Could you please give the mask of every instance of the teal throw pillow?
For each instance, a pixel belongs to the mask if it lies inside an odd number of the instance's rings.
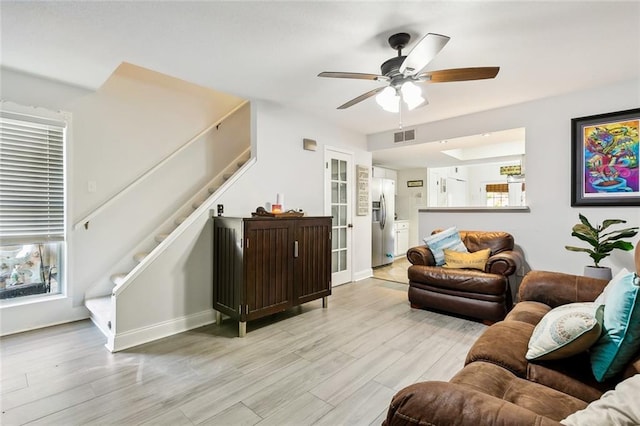
[[[424,238],[424,242],[431,251],[435,259],[436,265],[441,266],[445,263],[444,252],[445,249],[461,252],[468,252],[460,237],[459,232],[455,226]]]
[[[640,279],[636,273],[630,273],[622,276],[618,275],[608,284],[603,319],[603,331],[601,337],[591,349],[591,361],[592,371],[596,379],[601,382],[617,375],[622,371],[640,347]]]

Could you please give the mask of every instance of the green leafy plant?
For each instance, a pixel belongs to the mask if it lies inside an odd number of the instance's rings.
[[[625,220],[615,219],[608,219],[599,224],[594,227],[583,214],[579,214],[580,223],[573,226],[571,235],[590,244],[593,248],[586,248],[570,246],[564,246],[567,250],[571,251],[588,253],[593,260],[595,267],[600,267],[599,262],[603,259],[609,256],[614,249],[619,249],[625,251],[629,251],[633,249],[633,244],[621,239],[634,237],[638,232],[639,227],[633,227],[605,232],[610,226],[627,223]]]

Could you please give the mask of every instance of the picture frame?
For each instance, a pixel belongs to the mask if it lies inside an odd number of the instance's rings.
[[[409,180],[411,181],[407,181],[407,187],[423,187],[423,180]]]
[[[356,214],[358,216],[365,216],[369,214],[370,205],[369,204],[369,173],[370,167],[363,165],[357,165],[356,168],[357,201]]]
[[[571,186],[571,206],[640,206],[640,173],[639,158],[640,108],[575,118],[572,119]]]

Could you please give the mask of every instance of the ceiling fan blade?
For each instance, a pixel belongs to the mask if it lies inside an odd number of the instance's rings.
[[[341,78],[355,79],[376,80],[388,80],[388,78],[384,76],[380,75],[363,73],[341,72],[322,72],[318,74],[318,77]]]
[[[463,81],[495,78],[501,67],[471,67],[469,68],[462,68],[433,71],[426,72],[417,76],[417,80],[422,80],[433,83]]]
[[[372,90],[365,93],[353,99],[338,107],[337,109],[344,109],[348,108],[377,94],[387,87],[388,86],[384,86]]]
[[[399,71],[406,76],[416,75],[422,72],[427,65],[442,49],[446,45],[450,38],[446,36],[432,33],[428,33],[416,44],[400,66]]]

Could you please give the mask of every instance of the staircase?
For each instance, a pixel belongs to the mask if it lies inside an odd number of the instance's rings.
[[[216,200],[228,189],[239,175],[250,166],[251,155],[250,148],[244,152],[212,180],[209,184],[190,199],[182,210],[178,212],[159,227],[153,237],[140,244],[140,246],[149,248],[145,250],[136,249],[131,256],[135,266],[127,272],[118,272],[111,275],[110,280],[113,285],[110,293],[85,299],[85,305],[90,312],[90,318],[109,340],[106,346],[112,351],[113,347],[116,297],[138,275],[144,270],[146,266],[164,250],[179,233],[190,225],[190,217],[201,214],[212,209]]]

